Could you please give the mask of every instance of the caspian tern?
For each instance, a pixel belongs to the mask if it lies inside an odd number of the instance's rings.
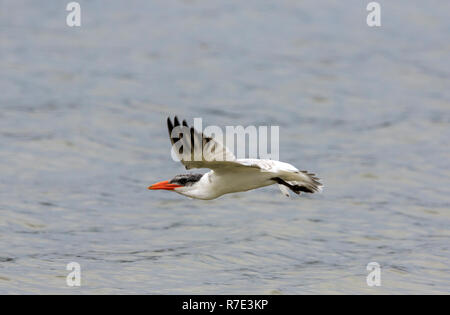
[[[173,124],[169,116],[167,122],[170,139],[173,147],[177,142],[182,145],[181,149],[175,149],[176,154],[186,169],[199,168],[207,168],[211,170],[204,174],[186,174],[178,175],[171,179],[151,185],[148,189],[153,190],[169,190],[191,198],[206,200],[214,199],[225,194],[250,190],[278,183],[279,188],[284,195],[289,197],[289,189],[298,195],[302,192],[311,193],[321,191],[323,186],[315,175],[304,171],[300,171],[290,164],[274,160],[260,159],[237,159],[231,151],[216,139],[209,137],[189,126],[184,119],[181,125],[176,115]],[[193,158],[196,144],[201,144],[200,152],[204,152],[199,160]],[[172,133],[176,128],[179,133]],[[183,135],[190,135],[190,137],[183,137]],[[209,156],[204,155],[208,152]]]

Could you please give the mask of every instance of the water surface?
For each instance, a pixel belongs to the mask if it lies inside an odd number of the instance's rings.
[[[449,293],[450,285],[450,153],[450,84],[449,3],[444,1],[382,1],[382,28],[368,28],[364,2],[354,1],[199,1],[94,1],[81,1],[82,27],[67,27],[65,5],[59,1],[1,1],[0,11],[0,293],[72,294],[135,293],[164,294],[280,294],[345,293],[354,294]],[[324,193],[287,200],[274,186],[250,192],[230,195],[211,201],[190,200],[173,193],[147,190],[148,185],[186,171],[170,159],[165,119],[168,114],[187,118],[202,117],[205,125],[280,125],[280,159],[318,174],[326,185]],[[72,289],[66,285],[66,265],[75,260],[82,268],[82,287]],[[366,285],[366,265],[374,260],[382,266],[382,287],[373,288]]]

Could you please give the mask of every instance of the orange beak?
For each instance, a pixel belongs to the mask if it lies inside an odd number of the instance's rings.
[[[183,186],[175,184],[168,183],[170,182],[168,181],[162,181],[157,183],[156,183],[147,188],[151,190],[157,190],[161,189],[168,190],[174,190],[174,189],[179,187],[183,187]]]

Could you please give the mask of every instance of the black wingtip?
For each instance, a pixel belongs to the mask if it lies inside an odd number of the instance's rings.
[[[174,119],[174,125],[175,127],[180,125],[180,123],[177,116],[175,116]]]
[[[169,132],[170,135],[173,129],[173,125],[171,120],[170,117],[170,115],[167,119],[167,124]]]

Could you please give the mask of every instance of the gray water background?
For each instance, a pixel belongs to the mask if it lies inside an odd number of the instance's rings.
[[[348,293],[353,294],[450,293],[450,39],[450,1],[381,1],[382,27],[370,29],[366,24],[366,1],[172,1],[80,1],[82,12],[82,27],[72,29],[66,25],[66,1],[0,1],[0,293],[63,294],[143,293],[156,294],[275,294]],[[326,185],[324,193],[286,199],[275,186],[207,201],[191,200],[167,191],[147,191],[148,185],[186,171],[170,159],[165,119],[170,114],[189,119],[200,116],[207,125],[280,125],[280,159],[317,174]],[[72,289],[66,285],[66,265],[75,260],[82,268],[82,287]],[[366,286],[366,265],[373,260],[381,265],[381,287]]]

